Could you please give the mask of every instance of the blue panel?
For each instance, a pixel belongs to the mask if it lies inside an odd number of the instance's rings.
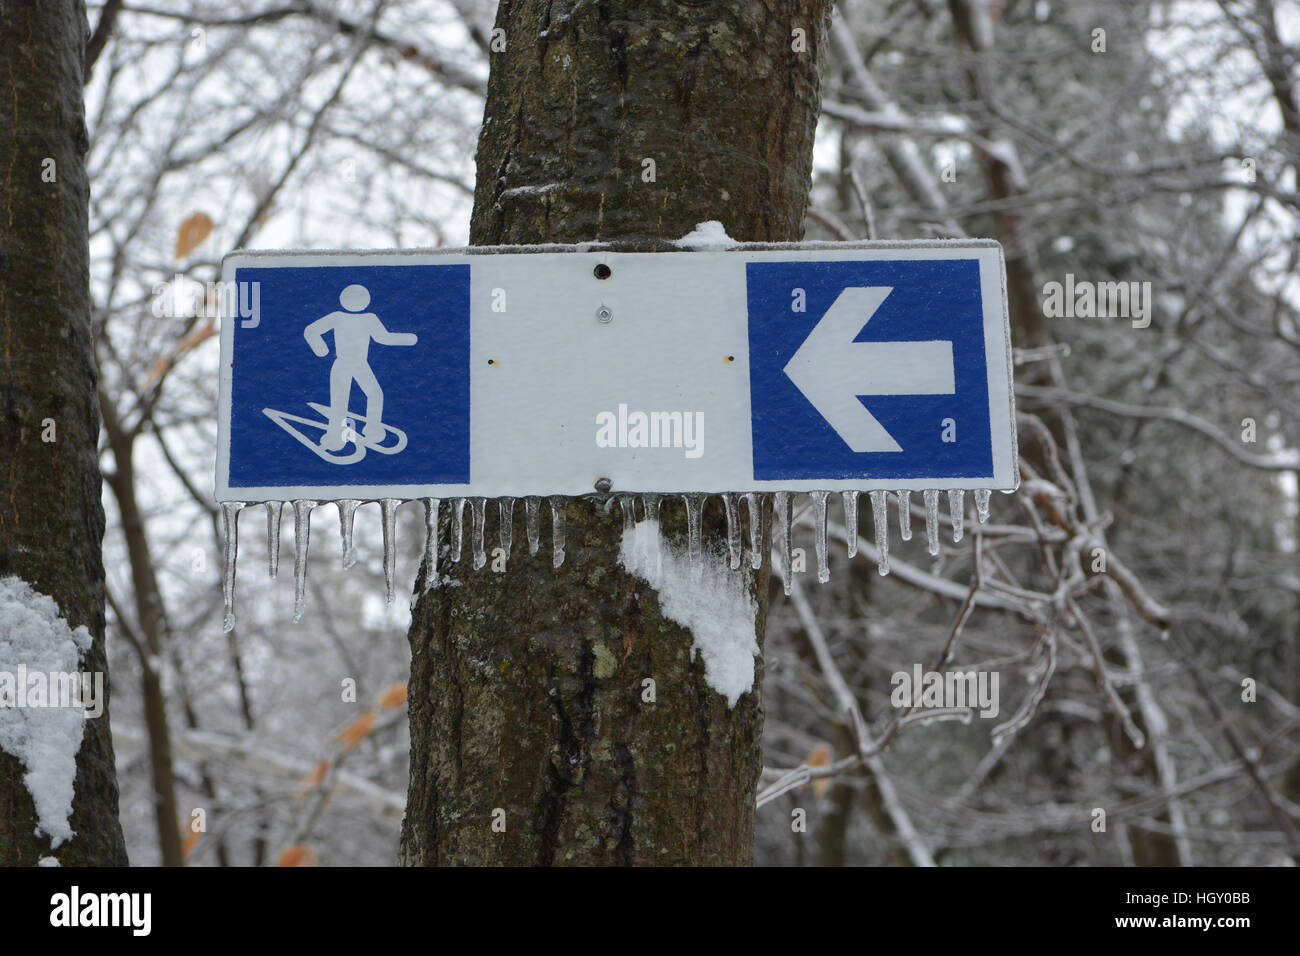
[[[470,389],[470,266],[446,265],[283,268],[238,268],[236,283],[260,282],[260,314],[254,327],[234,320],[229,485],[233,487],[357,484],[465,483],[469,481]],[[327,435],[331,407],[346,408],[341,434]],[[303,332],[319,319],[317,346],[327,354],[316,355]],[[381,427],[367,421],[382,398]],[[369,295],[342,296],[345,289],[360,285]],[[331,406],[331,378],[336,405]]]
[[[993,466],[979,265],[975,259],[944,259],[924,261],[827,262],[748,262],[747,271],[754,479],[758,480],[884,478],[992,478]],[[859,400],[900,445],[903,451],[855,453],[784,373],[785,366],[845,287],[890,286],[894,288],[854,341],[952,341],[954,394],[859,396]],[[942,420],[955,419],[956,442],[942,441]],[[804,289],[807,311],[792,311],[794,289]]]

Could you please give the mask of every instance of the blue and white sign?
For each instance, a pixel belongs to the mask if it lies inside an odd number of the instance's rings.
[[[603,252],[596,248],[390,253],[234,253],[224,262],[222,303],[240,302],[239,291],[256,282],[255,315],[223,308],[218,500],[262,500],[585,494],[606,478],[615,492],[1012,489],[1017,471],[1009,339],[1001,248],[994,242],[761,245],[652,254]]]
[[[238,282],[259,283],[259,316],[235,324],[229,370],[230,433],[237,438],[230,447],[228,478],[231,487],[251,487],[468,483],[470,475],[469,265],[455,265],[340,268],[249,268],[239,270]]]
[[[993,456],[979,263],[975,260],[948,260],[747,264],[755,479],[765,479],[993,477]]]

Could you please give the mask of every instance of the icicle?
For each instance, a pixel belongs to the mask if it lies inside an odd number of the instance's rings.
[[[512,547],[513,529],[513,511],[516,498],[511,497],[503,497],[498,499],[499,511],[499,540],[507,561]]]
[[[973,492],[976,506],[979,524],[983,524],[987,522],[989,515],[990,498],[991,492],[987,489],[978,489]]]
[[[565,514],[566,500],[560,496],[553,496],[549,498],[551,508],[552,524],[553,568],[559,569],[563,564],[565,559]]]
[[[473,568],[477,570],[482,568],[486,563],[485,544],[485,519],[486,497],[476,497],[471,499],[473,530]]]
[[[397,499],[385,498],[380,501],[382,521],[383,549],[383,562],[387,604],[391,605],[394,598],[395,562],[396,558],[395,535],[396,508],[401,502]]]
[[[855,557],[858,550],[858,505],[859,491],[846,491],[841,493],[847,537],[847,553],[849,558]]]
[[[814,516],[815,548],[817,563],[817,573],[819,583],[827,583],[830,577],[827,552],[828,548],[826,527],[828,492],[822,491],[813,491],[809,493],[814,506]]]
[[[898,501],[900,535],[901,541],[910,541],[912,536],[910,508],[910,489],[896,492]]]
[[[439,498],[424,498],[426,538],[424,551],[425,573],[425,592],[438,585],[440,576],[437,567],[439,547],[439,514],[441,502]]]
[[[743,496],[746,503],[750,524],[751,566],[753,570],[761,569],[763,560],[762,547],[762,501],[760,493],[747,493]]]
[[[224,617],[223,630],[228,633],[235,628],[234,599],[235,576],[237,557],[237,524],[238,516],[245,504],[241,502],[222,502],[221,508],[224,543],[223,593],[224,599]]]
[[[342,568],[348,569],[354,566],[356,562],[353,540],[354,516],[359,503],[357,500],[344,499],[336,502],[339,514],[342,545]]]
[[[643,568],[646,555],[645,536],[636,534],[636,518],[635,495],[618,495],[617,500],[620,507],[623,520],[623,541],[627,542],[631,534],[634,568]]]
[[[728,546],[731,570],[736,570],[740,568],[743,547],[742,540],[742,531],[740,523],[737,497],[735,493],[724,493],[722,497],[726,514]]]
[[[959,489],[949,489],[948,494],[950,515],[953,526],[953,542],[961,542],[963,535],[964,491]]]
[[[298,622],[302,619],[305,609],[305,591],[307,562],[309,547],[311,510],[318,504],[313,500],[299,499],[292,502],[294,513],[295,554],[294,564],[295,586],[295,600],[294,621]]]
[[[526,497],[526,528],[530,555],[535,556],[539,549],[539,517],[540,497]]]
[[[793,571],[791,567],[791,542],[792,524],[790,506],[790,492],[776,492],[774,496],[777,524],[781,534],[781,554],[784,589],[787,595],[792,592]]]
[[[624,535],[633,534],[636,522],[635,503],[635,498],[631,495],[619,495],[617,500],[620,507],[623,520],[623,531]]]
[[[269,578],[276,578],[278,573],[281,522],[283,501],[267,501],[265,505],[267,516],[268,560]]]
[[[449,557],[451,563],[459,562],[462,553],[463,533],[463,511],[465,499],[461,497],[456,497],[451,500],[451,551]]]
[[[688,550],[690,564],[698,569],[702,570],[700,559],[702,551],[702,542],[701,519],[704,500],[707,496],[702,494],[682,495],[686,506],[688,525]]]
[[[642,498],[646,522],[652,522],[653,538],[652,540],[648,531],[645,536],[647,548],[653,547],[657,575],[661,572],[662,568],[661,532],[659,524],[660,518],[661,496],[657,494],[645,494]]]
[[[882,576],[889,574],[887,492],[880,490],[872,490],[870,494],[872,509],[876,548],[879,554],[878,567],[878,573]]]
[[[938,511],[939,491],[934,489],[928,489],[923,492],[926,510],[926,523],[927,543],[929,554],[936,557],[939,553],[939,526]]]

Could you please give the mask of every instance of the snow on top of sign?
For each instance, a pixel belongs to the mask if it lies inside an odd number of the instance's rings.
[[[51,846],[55,848],[74,835],[70,825],[76,768],[75,760],[83,739],[85,716],[82,707],[26,707],[0,706],[0,748],[22,761],[27,770],[23,781],[33,799],[39,830],[50,836]],[[61,674],[78,672],[80,656],[91,648],[91,636],[84,625],[70,630],[53,599],[40,593],[16,576],[0,578],[0,676],[7,674],[12,688],[19,666],[24,664],[27,673]]]
[[[678,246],[693,248],[724,248],[739,245],[737,241],[728,236],[722,222],[711,220],[697,224],[694,230],[675,242]]]
[[[610,242],[593,240],[580,242],[453,247],[356,250],[303,248],[267,249],[236,249],[223,255],[223,276],[228,281],[233,280],[233,269],[263,267],[320,267],[334,265],[355,265],[362,259],[423,264],[450,261],[453,256],[495,256],[505,254],[574,253],[597,252],[608,255]],[[707,221],[673,243],[682,249],[722,249],[744,247],[746,251],[825,250],[843,254],[859,250],[915,250],[1000,248],[1000,242],[990,238],[956,238],[890,239],[847,241],[837,240],[804,240],[796,242],[742,242],[728,236],[720,221]],[[612,250],[627,255],[658,255],[662,253],[638,253]],[[518,187],[539,190],[546,186]]]
[[[659,522],[647,518],[624,532],[620,553],[620,565],[655,588],[664,616],[690,630],[693,636],[692,657],[699,651],[705,663],[705,680],[709,687],[726,698],[732,709],[742,694],[752,691],[755,671],[755,657],[760,653],[755,636],[756,604],[744,585],[743,575],[729,570],[725,561],[705,552],[694,566],[686,552],[661,542]]]

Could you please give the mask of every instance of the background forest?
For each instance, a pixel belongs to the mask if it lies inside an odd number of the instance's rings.
[[[869,507],[863,508],[857,557],[847,558],[842,510],[832,503],[831,582],[798,572],[789,598],[774,578],[763,674],[766,720],[756,859],[763,864],[1289,864],[1300,858],[1300,673],[1296,471],[1300,468],[1300,185],[1300,5],[1287,1],[840,0],[824,84],[807,238],[993,237],[1007,251],[1024,484],[1015,496],[993,495],[990,520],[928,555],[918,495],[910,543],[892,534],[891,575],[879,576]],[[424,542],[418,507],[398,510],[397,601],[385,605],[378,505],[358,510],[355,568],[341,570],[333,505],[317,512],[304,620],[294,625],[292,575],[265,576],[261,509],[244,512],[237,629],[223,633],[220,514],[212,500],[217,389],[216,325],[203,314],[171,315],[158,302],[200,303],[224,253],[237,248],[453,247],[466,244],[495,6],[491,0],[110,0],[92,7],[87,106],[92,288],[103,421],[110,664],[123,826],[132,863],[391,865],[407,796],[408,592]],[[999,671],[1002,711],[995,721],[958,713],[900,715],[889,703],[893,672],[935,668],[950,650],[952,668]],[[1152,321],[1046,316],[1043,287],[1067,279],[1150,283]],[[794,540],[815,563],[807,498],[799,495]],[[858,725],[886,747],[859,749]]]

